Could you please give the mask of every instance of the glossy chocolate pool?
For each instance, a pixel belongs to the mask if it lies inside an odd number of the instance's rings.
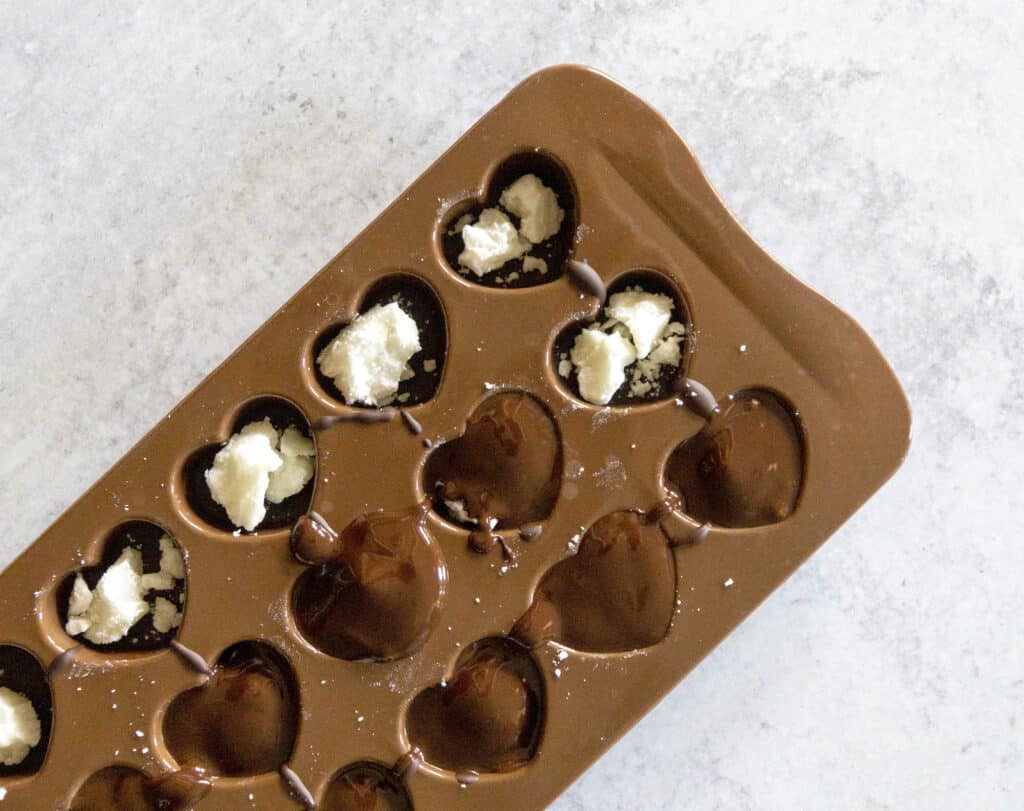
[[[475,126],[0,575],[0,684],[28,695],[42,722],[43,739],[17,767],[0,769],[0,785],[11,808],[386,809],[541,809],[701,660],[894,472],[907,448],[910,418],[899,384],[858,325],[773,262],[729,215],[682,141],[654,111],[615,83],[585,68],[558,66],[528,78]],[[607,409],[586,404],[557,364],[567,341],[600,316],[602,292],[636,285],[672,296],[687,332],[682,361],[642,398],[615,397]],[[128,537],[144,546],[165,531],[184,552],[187,576],[174,596],[184,612],[181,627],[161,637],[140,628],[115,648],[84,646],[64,632],[69,574],[107,563]],[[203,487],[202,471],[234,429],[263,416],[315,439],[317,476],[252,532],[237,532]],[[394,300],[420,322],[422,350],[390,411],[349,406],[315,366],[320,349],[361,311]],[[503,187],[528,172],[553,187],[565,215],[560,232],[535,248],[549,272],[506,270],[481,282],[458,271],[455,221],[497,200]]]

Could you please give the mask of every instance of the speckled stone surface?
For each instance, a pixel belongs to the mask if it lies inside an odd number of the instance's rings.
[[[828,545],[557,803],[556,809],[1018,809],[1024,805],[1024,573],[1021,404],[1024,399],[1024,5],[1016,2],[795,2],[768,3],[550,3],[490,10],[469,3],[389,4],[372,11],[346,3],[3,3],[0,12],[0,562],[5,564],[514,83],[537,68],[564,60],[604,69],[660,109],[690,144],[730,208],[779,261],[853,314],[877,340],[907,388],[915,414],[914,445],[904,469]]]

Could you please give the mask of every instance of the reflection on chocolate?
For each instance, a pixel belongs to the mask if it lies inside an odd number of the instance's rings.
[[[496,520],[496,529],[511,528],[545,519],[552,510],[559,491],[562,462],[561,443],[554,421],[541,404],[530,395],[518,392],[504,392],[490,397],[478,407],[468,421],[465,434],[435,450],[427,460],[424,473],[424,490],[436,494],[435,507],[445,513],[444,501],[463,501],[466,512],[486,529],[490,519]]]
[[[416,697],[410,706],[407,721],[408,739],[422,750],[425,760],[439,767],[456,772],[506,772],[520,768],[532,759],[540,738],[544,709],[543,684],[535,663],[525,648],[512,640],[493,638],[475,643],[460,656],[454,675],[444,685],[429,688]]]
[[[391,770],[381,764],[365,761],[352,764],[339,771],[331,782],[319,807],[319,811],[412,811],[413,807],[408,792],[400,778]]]
[[[34,655],[25,649],[14,645],[0,644],[0,686],[26,697],[31,703],[40,723],[40,739],[20,763],[9,766],[0,761],[0,779],[13,776],[34,774],[41,768],[48,748],[53,718],[53,705],[51,689],[46,673]]]
[[[515,625],[511,635],[531,648],[548,640],[554,640],[574,649],[593,652],[621,652],[647,647],[660,641],[668,632],[674,606],[676,573],[674,558],[655,518],[631,511],[620,511],[603,516],[585,533],[576,554],[554,565],[544,576],[536,590],[533,604]]]
[[[298,692],[290,667],[285,659],[270,646],[260,642],[249,641],[236,644],[222,654],[212,677],[204,684],[179,695],[168,707],[163,724],[164,740],[169,751],[182,768],[203,770],[215,776],[242,776],[274,771],[290,757],[296,736],[299,712]]]
[[[439,547],[425,528],[426,506],[419,505],[405,512],[373,513],[355,520],[334,540],[314,520],[300,521],[293,535],[293,551],[302,560],[322,564],[301,574],[292,591],[292,603],[298,627],[309,642],[327,654],[343,659],[384,661],[409,655],[421,646],[437,621],[447,582],[447,571]]]
[[[676,449],[670,457],[665,470],[666,485],[675,491],[681,499],[681,508],[695,520],[727,527],[752,527],[781,522],[793,511],[800,493],[803,474],[803,447],[802,438],[789,408],[772,393],[750,390],[736,393],[720,402],[719,409],[702,431]]]
[[[210,784],[189,773],[179,772],[153,778],[134,768],[125,766],[110,766],[91,775],[76,793],[69,807],[69,811],[188,811],[210,791]]]

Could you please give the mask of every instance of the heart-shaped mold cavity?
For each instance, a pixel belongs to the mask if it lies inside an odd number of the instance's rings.
[[[723,398],[706,426],[699,433],[676,448],[667,461],[664,476],[665,485],[679,497],[681,509],[696,520],[733,528],[754,527],[777,523],[788,517],[796,507],[802,487],[804,463],[803,438],[792,408],[777,395],[765,390],[743,390]]]
[[[240,408],[224,441],[208,445],[195,452],[187,459],[180,472],[181,484],[189,507],[196,517],[209,526],[228,533],[246,532],[232,521],[224,507],[214,499],[205,472],[212,468],[218,452],[225,447],[229,438],[251,424],[269,420],[275,430],[282,433],[293,426],[304,438],[312,438],[313,434],[303,413],[289,401],[275,396],[264,396],[249,401]],[[313,475],[300,491],[276,503],[269,500],[265,502],[266,514],[253,530],[259,532],[276,530],[292,526],[299,516],[306,513],[312,498],[315,483],[316,456],[312,459],[314,470]]]
[[[438,621],[447,583],[447,570],[440,548],[425,527],[426,506],[420,505],[402,512],[375,512],[356,519],[338,535],[320,522],[306,516],[298,521],[292,535],[292,549],[297,558],[313,565],[295,581],[290,601],[297,625],[306,640],[323,652],[339,659],[385,661],[408,656],[420,648]]]
[[[163,737],[168,750],[182,769],[198,771],[214,776],[249,776],[275,771],[290,758],[297,733],[300,711],[298,687],[291,667],[285,657],[265,642],[248,640],[233,645],[222,653],[208,681],[177,696],[167,708],[163,721]]]
[[[421,750],[426,761],[440,768],[456,772],[508,772],[522,767],[533,758],[541,737],[545,708],[545,696],[542,678],[535,662],[525,647],[508,638],[486,638],[467,648],[458,659],[453,676],[441,685],[428,688],[417,696],[409,706],[406,725],[409,741]]]
[[[551,350],[551,362],[562,387],[575,399],[600,405],[624,406],[676,397],[676,383],[684,378],[694,346],[690,311],[685,297],[676,284],[663,273],[649,269],[638,269],[621,274],[607,287],[607,298],[596,319],[569,325],[556,337]],[[621,367],[621,382],[616,389],[598,359],[605,356],[604,345],[592,347],[581,342],[574,354],[578,339],[584,331],[596,328],[602,334],[593,343],[605,343],[609,337],[615,342],[607,351],[608,363],[619,357],[616,371]],[[635,294],[645,294],[656,298],[643,301]],[[604,396],[594,397],[596,390],[604,390]],[[594,359],[583,363],[590,352]],[[635,358],[622,367],[630,357]]]
[[[439,236],[442,254],[451,269],[474,283],[493,288],[519,288],[545,284],[560,277],[574,246],[577,219],[575,190],[569,174],[558,160],[544,151],[535,149],[518,153],[503,161],[491,174],[483,200],[465,200],[452,206],[442,219]],[[504,226],[513,240],[520,240],[525,253],[510,259],[499,267],[480,275],[459,262],[467,247],[462,231],[465,224],[477,224],[483,211],[500,211],[502,222],[506,216],[509,222]],[[556,232],[538,242],[532,240],[543,236],[525,222],[518,212],[523,210],[508,195],[503,199],[503,193],[517,181],[531,175],[553,193],[562,216]]]
[[[399,381],[397,391],[391,404],[405,407],[425,403],[433,398],[440,384],[447,351],[447,331],[444,309],[436,292],[423,280],[411,274],[399,272],[387,275],[374,283],[366,292],[359,307],[360,316],[379,306],[385,306],[395,303],[415,322],[419,332],[420,350],[411,356],[407,365],[412,374]],[[323,352],[338,336],[348,323],[337,323],[327,328],[318,335],[312,346],[310,365],[317,383],[324,394],[337,401],[355,407],[371,408],[376,407],[359,402],[349,402],[334,380],[323,372],[319,360]],[[389,404],[381,402],[377,406]]]
[[[49,743],[53,720],[53,699],[48,679],[44,670],[34,655],[21,647],[0,643],[0,779],[29,775],[38,772],[44,761]]]
[[[84,567],[66,576],[55,591],[57,614],[62,628],[79,643],[96,650],[106,652],[143,652],[166,648],[177,634],[186,600],[186,573],[184,553],[176,540],[159,525],[143,520],[134,520],[117,526],[104,541],[98,564]]]
[[[153,777],[136,768],[120,765],[113,765],[95,772],[81,785],[68,807],[68,811],[190,811],[210,790],[211,784],[190,773],[179,772]]]
[[[413,805],[405,784],[391,768],[371,761],[359,761],[342,769],[332,778],[317,811],[413,811]]]
[[[546,519],[554,507],[560,488],[562,468],[561,440],[556,423],[546,408],[535,398],[523,392],[508,391],[496,394],[483,401],[471,415],[461,436],[439,446],[429,456],[424,467],[423,484],[425,492],[432,495],[434,509],[450,520],[473,529],[510,529]]]
[[[676,569],[674,556],[654,517],[635,511],[617,511],[601,517],[583,536],[576,554],[556,564],[544,575],[536,589],[532,605],[516,624],[511,635],[532,648],[550,639],[580,651],[607,653],[631,651],[656,644],[668,634],[675,603]]]

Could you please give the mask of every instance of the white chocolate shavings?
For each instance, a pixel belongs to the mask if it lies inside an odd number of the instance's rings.
[[[159,545],[161,553],[160,571],[144,575],[141,552],[133,547],[126,547],[117,560],[101,576],[94,590],[90,590],[81,574],[76,576],[68,603],[68,619],[64,629],[71,636],[83,635],[88,640],[96,644],[108,644],[122,640],[140,619],[152,611],[156,630],[163,633],[180,624],[181,616],[173,602],[163,597],[157,597],[152,609],[144,597],[148,591],[174,590],[175,582],[185,578],[184,558],[178,546],[166,535],[160,538]],[[165,625],[163,618],[168,618],[169,624]]]
[[[599,325],[586,328],[577,337],[568,358],[560,358],[557,373],[566,378],[575,368],[581,398],[597,405],[606,405],[628,378],[630,396],[641,397],[649,393],[659,379],[663,367],[678,367],[681,361],[681,347],[686,329],[683,324],[671,321],[673,302],[669,296],[644,292],[638,287],[611,296],[604,312],[606,320]]]
[[[476,224],[466,225],[462,230],[464,249],[460,254],[458,260],[460,265],[481,277],[500,268],[509,261],[525,254],[531,247],[529,240],[521,236],[508,216],[498,208],[490,208],[484,210]]]
[[[232,523],[249,531],[255,529],[266,515],[265,501],[278,503],[302,490],[315,473],[315,451],[313,442],[292,425],[280,434],[268,419],[251,423],[232,436],[214,458],[213,466],[204,473],[213,500],[224,507]]]
[[[15,766],[23,762],[32,748],[41,741],[41,724],[34,707],[27,697],[6,687],[0,687],[0,764],[7,766]]]
[[[375,406],[386,405],[395,398],[400,382],[415,375],[407,362],[421,349],[418,324],[395,301],[384,305],[379,305],[357,316],[319,355],[317,363],[321,372],[332,379],[348,403]]]
[[[560,228],[565,214],[558,204],[557,195],[535,175],[527,174],[519,178],[502,192],[498,206],[484,209],[475,223],[464,214],[451,229],[462,234],[464,248],[458,258],[459,265],[479,277],[498,270],[508,262],[524,256],[532,247],[555,235]],[[527,256],[523,261],[523,272],[536,271],[547,272],[547,263],[543,259]],[[495,278],[502,283],[514,281],[520,277],[514,270],[507,278]],[[518,230],[506,211],[519,218]]]
[[[546,187],[535,174],[528,174],[521,177],[502,192],[499,202],[505,209],[520,218],[520,234],[534,244],[542,242],[557,233],[564,217],[564,211],[559,207],[556,194],[550,188]]]

